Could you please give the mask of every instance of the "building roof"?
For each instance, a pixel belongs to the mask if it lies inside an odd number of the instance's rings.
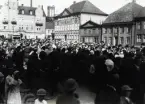
[[[143,7],[140,11],[137,17],[135,18],[139,18],[144,17],[145,19],[145,7]]]
[[[23,6],[18,6],[18,8],[19,12],[17,13],[22,14],[22,10],[24,10],[24,14],[22,15],[30,15],[30,11],[32,11],[32,15],[35,15],[35,12],[37,8],[35,7]],[[44,8],[43,10],[43,14],[44,18],[46,15],[44,11]]]
[[[98,24],[90,20],[88,21],[79,27],[82,28],[94,28],[102,26]]]
[[[88,13],[102,15],[107,16],[109,15],[105,13],[98,8],[93,4],[87,0],[82,1],[77,3],[72,4],[69,8],[67,8],[58,16],[62,16],[63,12],[66,11],[70,14],[67,15],[73,14],[80,13]]]
[[[46,29],[54,29],[55,23],[54,24],[54,19],[50,17],[46,17]]]
[[[119,9],[108,16],[108,17],[104,22],[103,24],[109,24],[112,23],[110,24],[116,23],[129,22],[133,21],[134,17],[136,17],[141,9],[142,9],[142,6],[136,3],[136,2],[133,2],[129,3]]]

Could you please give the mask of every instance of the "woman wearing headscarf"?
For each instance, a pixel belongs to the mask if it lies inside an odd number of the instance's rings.
[[[5,86],[6,90],[6,96],[7,94],[6,99],[7,97],[6,101],[8,101],[5,103],[10,104],[22,104],[20,92],[20,86],[22,83],[22,82],[19,78],[19,71],[15,71],[12,75],[8,75],[6,78],[6,82]]]

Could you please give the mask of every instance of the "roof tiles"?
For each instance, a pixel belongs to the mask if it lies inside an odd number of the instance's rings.
[[[104,22],[104,24],[113,23],[130,22],[133,21],[134,17],[138,16],[138,14],[142,8],[142,6],[137,4],[138,3],[132,2],[130,3],[129,3],[124,6],[118,10],[109,15],[108,17]]]

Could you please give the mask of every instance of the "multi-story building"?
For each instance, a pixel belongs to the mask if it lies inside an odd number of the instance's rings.
[[[134,41],[136,45],[140,45],[141,43],[145,43],[145,7],[143,7],[136,18],[135,17],[136,28],[135,35],[136,33],[135,38],[135,40]]]
[[[136,41],[135,41],[137,36],[136,35],[136,27],[137,27],[135,22],[134,20],[138,15],[140,11],[141,11],[143,7],[141,5],[137,4],[135,0],[133,0],[133,1],[127,4],[118,10],[110,14],[106,20],[104,21],[103,26],[103,32],[102,37],[103,41],[107,44],[116,45],[120,44],[125,45],[127,44],[132,45],[136,45]],[[140,38],[140,37],[141,36],[137,37]],[[138,41],[140,41],[139,39]]]
[[[84,43],[85,42],[86,43],[90,43],[94,42],[97,43],[101,42],[101,33],[102,35],[101,31],[102,27],[101,29],[101,25],[98,24],[93,22],[91,20],[89,21],[84,24],[80,26],[80,41]]]
[[[14,36],[22,36],[22,38],[38,38],[45,34],[45,26],[46,18],[43,8],[43,6],[38,6],[37,8],[33,7],[32,6],[32,0],[31,1],[31,6],[24,6],[23,3],[20,7],[18,0],[7,0],[7,2],[2,7],[0,10],[1,14],[0,15],[0,35],[2,35],[7,38],[12,38]]]
[[[64,9],[64,11],[62,13],[55,17],[55,39],[66,41],[68,42],[73,41],[80,41],[80,36],[79,34],[80,26],[85,23],[91,19],[94,22],[100,24],[106,19],[108,15],[99,9],[90,2],[87,0],[83,1],[77,3],[75,2],[68,8]]]

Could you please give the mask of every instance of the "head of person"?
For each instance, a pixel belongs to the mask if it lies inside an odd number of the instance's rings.
[[[20,77],[20,72],[16,70],[15,72],[14,70],[13,76],[15,80],[18,80]]]
[[[46,96],[46,90],[41,88],[42,89],[37,90],[38,101],[39,100],[41,103],[43,101],[45,96]]]
[[[69,94],[73,94],[76,90],[78,85],[77,82],[73,79],[71,78],[67,80],[66,81],[64,85],[65,93]]]
[[[129,98],[131,95],[132,90],[133,90],[130,86],[126,85],[123,85],[121,89],[122,91],[122,95]]]
[[[108,72],[112,71],[114,67],[114,63],[111,59],[107,59],[105,62],[105,64],[107,68]]]

